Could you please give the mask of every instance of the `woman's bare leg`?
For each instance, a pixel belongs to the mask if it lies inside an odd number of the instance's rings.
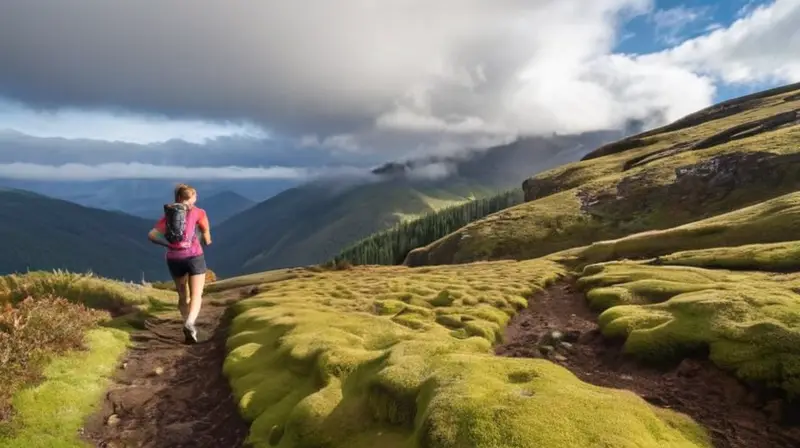
[[[194,325],[200,311],[202,303],[202,297],[205,281],[205,274],[195,275],[189,277],[190,301],[187,322]]]
[[[189,276],[189,295],[190,299],[188,315],[185,320],[184,328],[184,332],[189,342],[197,342],[197,336],[195,328],[195,323],[200,311],[202,304],[202,297],[205,280],[205,274]]]
[[[187,289],[188,275],[184,275],[184,276],[173,279],[175,283],[178,296],[178,308],[182,318],[185,322],[189,312],[189,295]]]

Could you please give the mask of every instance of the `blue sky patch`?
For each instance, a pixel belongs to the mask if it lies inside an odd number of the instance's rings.
[[[709,0],[657,0],[654,7],[649,13],[637,16],[625,24],[620,31],[618,45],[612,50],[617,53],[636,54],[653,53],[668,49],[690,39],[707,34],[715,29],[727,27],[759,6],[771,3],[771,0],[727,0],[720,2]],[[719,82],[715,102],[733,98],[776,86],[779,83],[756,83],[744,85],[729,85]]]

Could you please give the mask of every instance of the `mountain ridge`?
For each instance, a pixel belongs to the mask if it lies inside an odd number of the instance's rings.
[[[24,190],[5,188],[0,190],[0,233],[5,240],[4,255],[0,260],[0,275],[31,270],[44,270],[63,269],[79,272],[91,271],[106,277],[136,281],[143,279],[166,280],[169,276],[163,262],[163,252],[147,240],[147,232],[153,227],[151,221],[118,211],[109,211],[85,206]]]
[[[398,223],[444,207],[500,193],[533,173],[573,160],[601,144],[620,136],[620,132],[614,130],[554,137],[523,137],[511,143],[481,150],[472,150],[452,157],[436,156],[399,162],[390,162],[365,172],[364,176],[317,180],[282,192],[250,208],[217,228],[215,238],[219,245],[215,254],[219,275],[227,276],[272,269],[321,263],[333,256],[346,246]],[[255,245],[248,238],[258,241]]]

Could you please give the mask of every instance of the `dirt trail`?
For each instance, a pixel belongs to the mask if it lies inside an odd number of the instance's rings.
[[[225,342],[228,321],[224,306],[206,298],[198,322],[199,344],[183,345],[182,323],[176,313],[175,318],[148,320],[146,329],[135,332],[131,337],[135,344],[124,357],[116,373],[114,382],[107,392],[101,409],[86,421],[82,434],[84,439],[98,447],[171,447],[218,447],[233,448],[242,446],[249,427],[239,416],[227,381],[221,372],[225,354]]]
[[[514,357],[541,357],[550,359],[568,369],[583,381],[596,385],[630,390],[653,404],[685,413],[707,428],[712,436],[716,448],[800,447],[800,410],[797,405],[791,407],[781,399],[764,393],[750,390],[732,376],[718,369],[710,361],[688,359],[673,367],[659,369],[643,366],[622,355],[620,343],[608,341],[600,335],[596,322],[597,315],[588,308],[584,296],[569,283],[561,283],[530,299],[528,308],[513,318],[507,330],[506,342],[495,350],[498,355]],[[553,330],[562,333],[553,338]]]

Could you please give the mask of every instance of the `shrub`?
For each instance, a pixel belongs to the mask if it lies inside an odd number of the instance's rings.
[[[36,271],[23,274],[12,274],[0,277],[0,303],[10,302],[14,304],[28,297],[45,297],[50,295],[64,298],[73,302],[80,302],[92,308],[109,310],[116,315],[125,314],[132,311],[138,305],[143,305],[155,300],[160,300],[164,297],[160,292],[136,283],[126,283],[105,279],[89,274],[82,274],[56,270],[52,272]]]
[[[11,399],[15,391],[23,385],[30,384],[38,379],[44,364],[51,356],[70,350],[83,348],[84,335],[86,330],[108,315],[107,313],[90,309],[85,306],[54,295],[44,295],[36,299],[29,297],[17,303],[17,307],[12,307],[10,303],[5,303],[0,312],[0,387],[0,421],[9,420],[11,408]]]

